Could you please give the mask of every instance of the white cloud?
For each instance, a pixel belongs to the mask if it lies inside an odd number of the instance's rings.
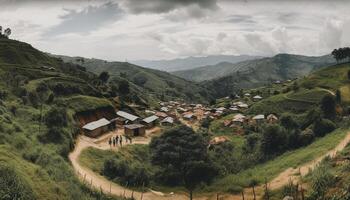
[[[16,4],[0,0],[1,11],[0,16],[0,24],[13,29],[12,38],[25,41],[44,51],[61,54],[95,57],[111,60],[138,59],[163,59],[179,57],[215,54],[234,54],[273,55],[281,52],[286,53],[314,55],[322,55],[328,53],[334,48],[350,44],[350,19],[347,14],[350,2],[340,1],[285,1],[278,3],[274,1],[234,1],[220,0],[216,2],[207,4],[194,0],[187,4],[185,0],[174,1],[166,0],[160,5],[158,0],[154,0],[146,7],[140,7],[140,0],[66,1],[20,1]],[[56,35],[54,40],[46,33],[51,31],[65,23],[67,14],[72,13],[80,20],[71,20],[68,26],[64,27],[64,34]],[[102,6],[109,2],[115,9],[107,9],[108,13],[102,13],[97,9],[107,10]],[[85,19],[89,19],[93,23],[90,30]],[[102,18],[95,23],[95,18]],[[122,16],[115,14],[119,12]],[[81,22],[84,21],[84,28]]]

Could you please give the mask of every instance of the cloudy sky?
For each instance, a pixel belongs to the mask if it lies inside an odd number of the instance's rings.
[[[323,55],[329,53],[332,49],[342,46],[350,45],[350,2],[335,0],[330,1],[322,0],[201,0],[103,0],[78,1],[9,0],[0,0],[0,25],[12,28],[12,38],[30,43],[35,47],[47,52],[65,55],[91,57],[111,60],[168,59],[191,56],[201,56],[222,54],[231,55],[247,54],[268,56],[280,53],[288,53],[310,55]]]

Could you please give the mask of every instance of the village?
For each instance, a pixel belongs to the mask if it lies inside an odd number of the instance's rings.
[[[222,127],[232,129],[232,135],[244,135],[244,126],[248,125],[257,127],[264,122],[271,123],[276,123],[278,120],[277,114],[273,113],[266,115],[257,112],[255,115],[246,115],[246,110],[254,103],[261,101],[263,97],[259,95],[253,95],[247,92],[241,98],[239,95],[235,95],[234,99],[230,99],[230,97],[226,97],[224,101],[230,101],[229,105],[218,107],[192,103],[186,103],[177,101],[159,102],[159,108],[152,110],[147,109],[143,111],[144,118],[130,112],[121,110],[117,110],[115,114],[116,117],[111,119],[103,118],[93,121],[82,126],[82,130],[85,135],[92,138],[96,138],[108,132],[112,132],[109,136],[108,140],[110,146],[114,146],[114,143],[123,145],[121,141],[124,136],[124,142],[132,142],[134,137],[134,141],[140,141],[144,138],[148,138],[161,133],[163,129],[168,129],[177,125],[182,124],[197,130],[202,127],[202,123],[207,120],[210,121],[219,120],[229,115],[229,119],[225,118],[221,124]],[[226,136],[217,136],[211,138],[210,145],[216,145],[229,140]],[[249,99],[249,104],[243,101]],[[121,139],[118,141],[113,141],[117,138]]]

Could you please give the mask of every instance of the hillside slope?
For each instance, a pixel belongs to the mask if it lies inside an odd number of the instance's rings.
[[[266,58],[239,63],[230,68],[227,66],[220,68],[216,68],[216,75],[220,74],[225,76],[206,81],[200,83],[209,90],[214,92],[214,97],[221,97],[229,95],[240,89],[254,88],[263,86],[263,85],[272,83],[278,80],[280,81],[302,77],[317,69],[334,63],[334,60],[330,56],[314,57],[284,54],[280,54],[270,58]],[[180,73],[189,73],[185,76],[191,76],[192,72],[190,71]],[[196,74],[199,72],[195,72],[192,74]],[[205,70],[208,68],[202,68]],[[210,66],[210,70],[212,70]]]
[[[135,93],[148,101],[148,102],[153,101],[166,100],[183,99],[189,101],[193,101],[206,102],[210,95],[204,88],[195,83],[183,79],[166,72],[145,68],[126,62],[109,62],[102,60],[62,56],[58,56],[66,62],[75,63],[84,66],[87,70],[99,75],[103,70],[109,73],[114,81],[127,80]]]
[[[188,70],[196,68],[202,66],[211,65],[215,65],[222,62],[236,63],[248,60],[251,60],[261,58],[260,56],[255,56],[241,55],[237,56],[231,55],[210,55],[212,56],[202,57],[191,57],[169,60],[146,60],[132,61],[132,63],[145,67],[164,71],[171,72],[182,70]]]
[[[90,190],[78,180],[67,158],[69,152],[74,146],[74,139],[79,132],[78,127],[74,119],[79,112],[93,112],[101,108],[114,112],[114,108],[109,100],[104,98],[100,90],[91,83],[97,76],[76,65],[64,63],[58,59],[53,58],[25,43],[7,39],[0,39],[0,155],[0,197],[8,199],[107,199],[105,195]],[[89,102],[94,101],[93,107]]]

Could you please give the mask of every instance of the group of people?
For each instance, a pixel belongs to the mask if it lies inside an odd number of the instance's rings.
[[[122,148],[123,142],[123,136],[121,135],[116,135],[118,136],[109,138],[108,144],[112,147],[113,145],[113,147],[118,146],[118,142],[119,144]],[[132,138],[130,137],[124,136],[125,143],[129,142],[131,145],[132,141]]]

